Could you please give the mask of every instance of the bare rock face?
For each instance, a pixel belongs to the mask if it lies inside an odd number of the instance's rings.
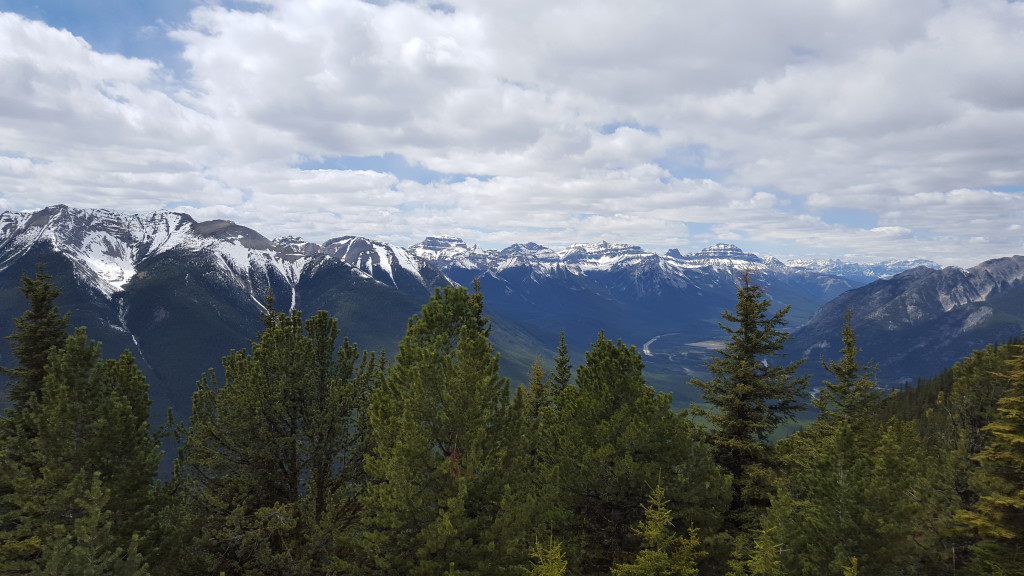
[[[838,331],[847,308],[853,311],[853,325],[865,360],[872,359],[879,364],[879,381],[891,385],[913,382],[918,378],[932,376],[988,344],[1001,344],[1020,336],[1024,330],[1024,256],[1014,256],[987,261],[969,269],[950,267],[939,269],[919,267],[847,292],[822,307],[808,324],[793,334],[791,348],[794,352],[808,356],[813,365],[819,355],[837,354],[840,347]]]

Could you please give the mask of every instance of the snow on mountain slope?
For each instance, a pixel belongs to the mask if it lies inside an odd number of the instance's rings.
[[[295,287],[305,273],[315,268],[325,258],[338,259],[353,267],[355,273],[404,290],[422,290],[449,282],[429,264],[406,250],[362,238],[344,237],[329,241],[323,246],[294,237],[269,240],[255,231],[227,220],[197,222],[186,214],[162,210],[146,214],[131,214],[108,210],[85,210],[59,205],[31,213],[3,212],[0,216],[0,269],[34,246],[44,242],[64,254],[77,266],[79,276],[109,298],[123,290],[145,261],[173,249],[194,258],[208,259],[220,269],[223,280],[253,294],[258,303],[265,295],[256,293],[256,283],[264,287],[269,274],[282,278],[292,288],[291,303],[295,304]]]
[[[777,266],[781,263],[774,259],[765,260],[755,254],[744,252],[733,244],[717,244],[695,253],[683,255],[676,250],[671,250],[665,255],[682,266],[688,268],[698,268],[709,267],[723,269],[763,270],[771,266]]]
[[[616,275],[611,285],[650,294],[665,288],[725,282],[738,271],[771,271],[783,275],[812,273],[826,275],[807,263],[792,268],[775,259],[744,252],[733,244],[718,244],[685,256],[675,249],[661,255],[630,245],[603,242],[572,245],[558,252],[535,243],[515,244],[502,250],[485,250],[452,236],[431,236],[407,249],[355,236],[343,236],[329,240],[322,245],[291,237],[269,240],[251,229],[225,220],[197,222],[186,214],[164,211],[140,215],[107,210],[86,210],[55,206],[32,213],[0,213],[0,258],[10,258],[40,242],[46,242],[78,263],[81,275],[109,298],[124,289],[144,261],[171,250],[214,260],[227,281],[254,294],[269,273],[284,279],[293,290],[305,271],[325,257],[341,261],[365,276],[408,293],[428,291],[435,287],[454,283],[444,273],[455,273],[462,283],[480,275],[512,273],[525,278],[606,275]],[[912,263],[891,263],[889,269]]]
[[[455,267],[482,270],[499,270],[518,265],[527,265],[541,268],[567,267],[577,273],[604,272],[631,267],[660,267],[667,271],[681,273],[686,269],[705,268],[762,270],[768,268],[785,268],[784,264],[773,258],[764,259],[754,254],[744,252],[733,244],[718,244],[692,254],[684,255],[673,249],[662,255],[647,251],[638,246],[605,242],[573,244],[557,252],[534,243],[513,245],[500,251],[470,247],[460,238],[436,235],[410,247],[410,251],[444,269]]]
[[[322,252],[347,263],[379,281],[404,291],[413,291],[424,288],[428,289],[441,285],[451,285],[450,281],[426,260],[418,256],[410,250],[365,238],[353,236],[344,236],[326,241],[321,248]]]
[[[482,270],[491,268],[497,251],[487,251],[474,246],[470,247],[462,239],[449,236],[433,236],[427,238],[422,242],[409,247],[409,252],[443,269],[456,267],[471,270],[477,269]]]
[[[913,258],[909,259],[893,259],[875,263],[860,263],[848,262],[834,259],[822,260],[793,260],[786,263],[790,267],[851,278],[863,281],[867,283],[879,279],[888,279],[900,273],[922,266],[933,269],[939,269],[939,265],[932,261],[923,259]]]
[[[203,243],[190,232],[195,222],[187,215],[164,211],[143,215],[126,214],[108,210],[79,210],[60,205],[31,213],[0,213],[0,247],[4,248],[9,261],[38,243],[44,242],[86,266],[97,288],[108,296],[120,290],[135,275],[137,263],[142,259],[178,247],[201,248]]]

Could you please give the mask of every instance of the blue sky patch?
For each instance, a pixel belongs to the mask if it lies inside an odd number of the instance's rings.
[[[402,155],[389,152],[382,155],[372,156],[350,156],[325,158],[321,161],[309,160],[295,166],[303,170],[312,170],[323,169],[338,170],[371,171],[391,174],[402,180],[410,180],[425,184],[438,182],[453,183],[462,182],[471,176],[481,180],[489,180],[491,177],[462,174],[448,174],[428,169],[419,164],[410,164]]]

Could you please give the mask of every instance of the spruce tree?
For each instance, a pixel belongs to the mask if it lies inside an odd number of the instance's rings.
[[[394,575],[479,574],[517,573],[526,561],[525,553],[535,527],[508,521],[515,515],[516,499],[508,493],[516,488],[509,478],[517,472],[509,466],[514,443],[508,380],[499,375],[499,359],[489,341],[490,323],[483,315],[483,299],[478,287],[471,293],[464,288],[438,289],[431,300],[412,319],[383,385],[374,390],[370,415],[373,447],[366,464],[371,481],[365,498],[364,541],[368,573]]]
[[[552,388],[551,382],[538,359],[531,367],[528,381],[525,387],[521,387],[516,390],[517,404],[521,405],[526,419],[531,422],[539,422],[542,412],[551,408],[558,390]]]
[[[1016,347],[1016,355],[1007,362],[1006,376],[1009,386],[998,401],[996,419],[983,428],[990,436],[987,445],[975,458],[979,466],[972,478],[972,484],[980,496],[971,510],[960,511],[958,520],[979,539],[972,549],[971,566],[974,574],[1024,575],[1024,347]]]
[[[642,540],[643,548],[636,556],[633,562],[615,565],[611,571],[611,576],[698,576],[697,560],[707,553],[699,550],[699,542],[696,529],[691,529],[686,537],[673,532],[672,512],[660,482],[653,490],[644,509],[644,518],[633,530]]]
[[[555,366],[551,378],[553,382],[558,389],[563,389],[571,383],[572,379],[572,368],[571,359],[566,341],[566,336],[564,330],[560,334],[559,343],[555,360]]]
[[[843,347],[840,360],[822,360],[822,365],[835,381],[825,381],[824,385],[812,403],[819,411],[819,419],[828,420],[837,417],[855,421],[863,421],[869,418],[869,412],[878,408],[882,395],[877,388],[877,383],[874,377],[877,367],[871,363],[865,364],[860,361],[856,335],[852,327],[852,310],[847,309],[842,330]]]
[[[565,576],[568,565],[560,542],[551,540],[546,544],[542,544],[538,539],[531,550],[531,557],[533,561],[528,573],[529,576]]]
[[[196,573],[317,575],[340,569],[353,560],[350,540],[360,509],[358,500],[364,485],[364,421],[369,390],[379,365],[346,340],[338,348],[338,322],[322,311],[304,321],[301,312],[283,313],[271,311],[265,317],[266,328],[249,351],[236,351],[223,359],[225,384],[218,389],[210,376],[201,380],[194,395],[192,416],[178,464],[180,486],[185,494],[183,519],[198,528],[191,546],[196,555],[182,571]]]
[[[955,498],[940,459],[926,449],[913,423],[893,421],[856,427],[845,422],[809,439],[798,435],[793,440],[800,448],[788,447],[789,467],[763,520],[749,567],[759,567],[753,574],[773,574],[765,566],[780,565],[783,574],[814,576],[841,576],[855,557],[864,573],[880,575],[936,574],[943,563],[940,540],[947,531]]]
[[[33,278],[22,275],[21,290],[29,303],[29,307],[21,317],[15,319],[15,331],[7,337],[11,342],[12,354],[19,364],[1,369],[8,378],[7,400],[15,412],[24,409],[33,398],[38,398],[44,379],[46,362],[51,348],[62,346],[68,335],[70,314],[61,314],[55,302],[61,290],[52,283],[52,277],[46,273],[40,264]]]
[[[690,383],[700,388],[707,407],[694,407],[691,412],[708,422],[707,438],[715,452],[717,462],[733,477],[734,496],[729,521],[730,532],[737,533],[755,526],[771,495],[772,475],[779,465],[770,438],[779,426],[792,418],[802,407],[808,377],[795,375],[802,361],[780,363],[783,347],[789,336],[784,329],[789,306],[770,314],[772,303],[761,286],[753,284],[749,274],[745,274],[737,290],[737,304],[734,311],[726,311],[721,315],[728,323],[718,323],[728,336],[724,346],[706,365],[714,378],[707,380],[694,380]]]

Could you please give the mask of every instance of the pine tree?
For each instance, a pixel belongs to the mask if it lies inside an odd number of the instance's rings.
[[[365,498],[364,545],[368,557],[370,573],[394,575],[493,574],[516,571],[526,562],[525,553],[534,526],[507,523],[505,516],[515,514],[516,499],[508,493],[516,488],[509,478],[516,472],[509,465],[514,443],[508,380],[498,375],[499,359],[489,341],[490,324],[483,314],[483,299],[478,287],[471,293],[463,288],[440,289],[412,320],[383,385],[374,390],[370,415],[373,449],[366,462],[371,481]]]
[[[980,497],[972,510],[961,511],[958,515],[959,522],[973,532],[979,540],[972,550],[971,566],[974,574],[1024,575],[1024,347],[1018,347],[1016,356],[1007,361],[1006,377],[1010,385],[998,402],[996,419],[983,428],[991,435],[988,444],[975,458],[979,466],[972,479],[972,483]]]
[[[338,348],[338,322],[322,311],[304,321],[299,311],[288,314],[270,311],[265,319],[266,328],[249,351],[236,351],[223,359],[225,384],[218,390],[210,377],[200,381],[194,394],[192,418],[178,464],[180,485],[186,496],[184,518],[199,528],[192,547],[199,553],[186,571],[228,574],[322,574],[351,561],[351,533],[360,511],[358,500],[364,485],[364,420],[369,390],[379,365],[346,340]]]
[[[702,398],[709,407],[693,407],[692,412],[709,423],[708,439],[714,449],[717,461],[733,478],[734,495],[729,520],[730,532],[737,533],[755,526],[771,495],[772,474],[778,465],[770,439],[773,432],[802,408],[808,378],[796,376],[796,372],[802,361],[785,364],[776,364],[789,334],[783,330],[789,306],[769,315],[771,303],[762,287],[755,285],[747,273],[737,289],[738,301],[734,312],[726,311],[721,316],[730,324],[718,324],[729,335],[726,344],[707,365],[714,378],[708,381],[694,380],[690,383],[702,389]]]
[[[79,328],[61,348],[51,348],[41,390],[27,402],[18,419],[33,431],[26,444],[4,463],[4,472],[13,489],[5,500],[10,504],[16,521],[4,535],[0,559],[27,571],[45,561],[49,543],[64,541],[66,535],[79,549],[94,547],[74,543],[94,538],[98,542],[109,542],[110,548],[93,549],[94,554],[107,554],[139,537],[151,522],[153,489],[160,453],[157,439],[148,430],[149,401],[147,383],[128,352],[116,360],[102,360],[100,345],[88,339],[84,328]],[[78,524],[81,518],[100,518],[104,521]],[[84,493],[92,494],[90,501],[81,499]],[[87,535],[87,529],[103,531]]]
[[[566,544],[571,563],[583,574],[606,573],[615,563],[627,561],[635,552],[637,543],[632,528],[642,519],[643,507],[652,486],[661,482],[667,496],[678,505],[675,518],[681,526],[693,525],[710,532],[718,529],[729,498],[729,489],[707,449],[696,440],[695,431],[688,419],[672,411],[670,394],[656,393],[644,380],[642,359],[634,347],[611,341],[600,334],[577,372],[576,386],[566,389],[561,408],[561,421],[554,433],[559,447],[559,482],[562,487],[561,501],[572,513],[567,524],[555,533]]]
[[[33,573],[43,576],[149,576],[149,571],[140,552],[140,541],[138,535],[134,535],[126,542],[120,541],[113,533],[109,509],[110,492],[103,487],[98,472],[93,475],[93,482],[85,492],[76,498],[76,505],[82,511],[70,527],[63,527],[48,539],[42,554],[41,568]]]

